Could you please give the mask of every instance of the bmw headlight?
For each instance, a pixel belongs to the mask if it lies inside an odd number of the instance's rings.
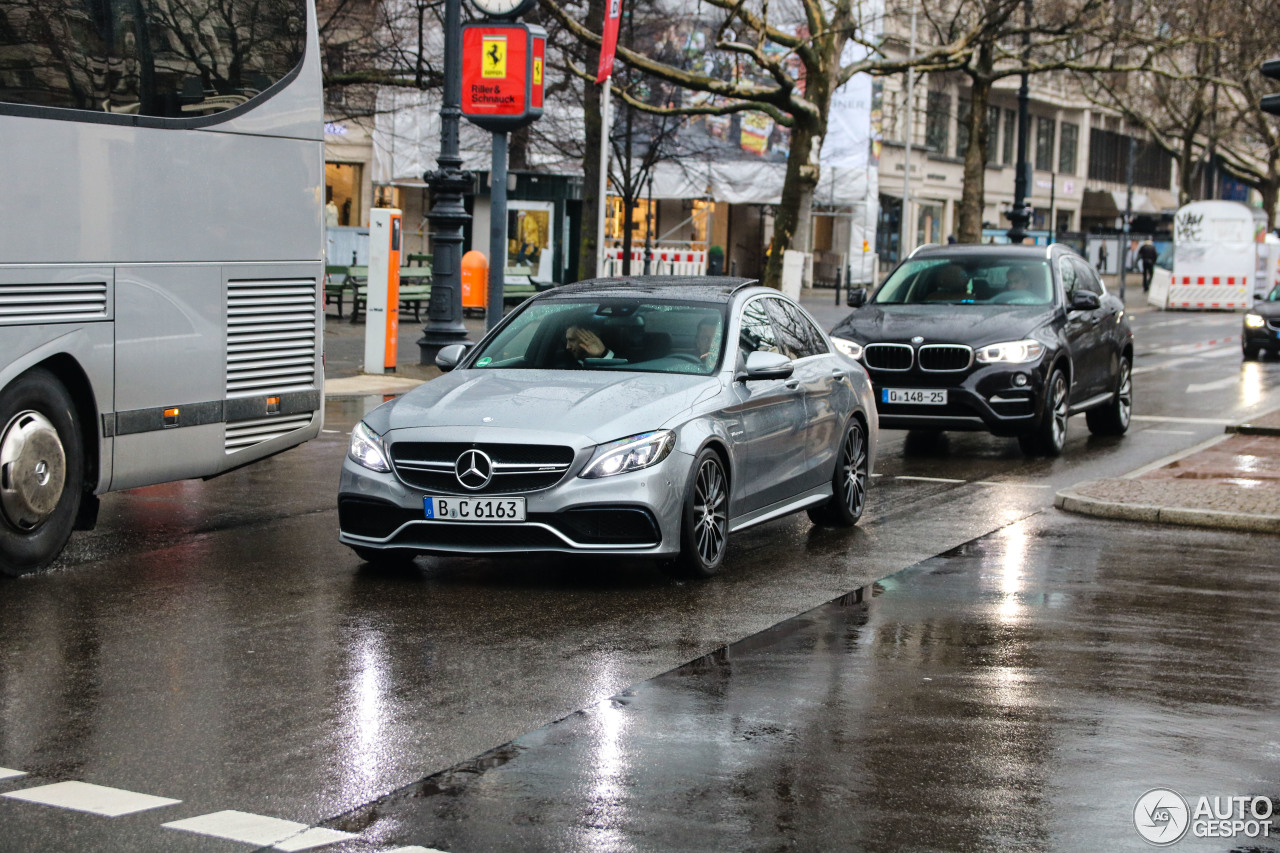
[[[1247,328],[1262,328],[1265,324],[1264,318],[1258,314],[1250,312],[1245,315],[1244,324]]]
[[[975,360],[981,363],[994,363],[1021,364],[1035,361],[1045,352],[1045,346],[1040,341],[1030,339],[992,344],[975,349]]]
[[[591,461],[580,476],[589,479],[605,477],[642,469],[657,464],[667,457],[674,446],[676,434],[669,430],[659,430],[640,434],[599,445]]]
[[[354,461],[362,466],[377,472],[387,473],[391,470],[383,442],[377,435],[362,422],[356,425],[351,434],[348,452],[349,457]]]
[[[863,345],[848,339],[837,337],[832,337],[832,341],[838,351],[852,359],[856,360],[860,360],[863,352]]]

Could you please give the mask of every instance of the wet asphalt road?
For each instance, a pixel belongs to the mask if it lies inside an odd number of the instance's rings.
[[[1280,405],[1280,362],[1239,363],[1239,316],[1139,314],[1135,426],[1124,440],[1092,440],[1077,417],[1062,460],[1024,460],[1013,440],[954,433],[935,441],[886,432],[867,517],[853,533],[815,530],[800,516],[735,536],[726,573],[707,583],[675,583],[643,564],[542,561],[421,560],[411,573],[376,573],[336,542],[335,480],[348,429],[374,400],[330,400],[325,435],[302,448],[208,483],[179,483],[106,497],[99,529],[76,537],[57,571],[0,585],[0,765],[29,775],[0,780],[0,794],[73,779],[182,801],[114,819],[0,797],[0,850],[245,850],[254,846],[161,828],[161,823],[231,809],[359,833],[331,849],[386,850],[411,843],[446,850],[1141,849],[1130,812],[1142,791],[1164,784],[1188,794],[1280,796],[1280,750],[1274,692],[1276,538],[1087,521],[1052,510],[1053,491],[1081,480],[1123,473],[1221,433],[1223,423]],[[1231,849],[1236,842],[1186,840],[1177,849]]]

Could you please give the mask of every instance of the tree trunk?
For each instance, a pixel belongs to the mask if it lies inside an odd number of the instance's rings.
[[[584,83],[584,122],[583,179],[581,214],[581,237],[579,245],[578,279],[595,278],[600,272],[597,267],[597,225],[600,206],[607,200],[598,196],[600,173],[600,149],[603,127],[601,112],[602,89],[606,84]],[[594,32],[602,32],[606,0],[590,0],[586,24]]]
[[[809,209],[813,193],[818,183],[819,171],[818,166],[810,162],[815,133],[811,126],[798,117],[792,129],[785,182],[775,218],[773,235],[770,245],[763,285],[780,290],[784,250],[789,248],[796,233],[802,209]]]
[[[1259,188],[1262,198],[1262,206],[1268,217],[1268,229],[1274,229],[1280,226],[1280,221],[1277,217],[1277,204],[1280,193],[1280,174],[1277,170],[1277,166],[1280,166],[1280,161],[1272,160],[1271,169],[1267,179],[1260,183]]]
[[[990,78],[983,75],[975,75],[971,78],[971,105],[968,119],[969,143],[965,156],[962,192],[958,210],[957,239],[958,243],[981,243],[985,192],[985,173],[987,162],[989,137],[988,116],[988,106],[992,84]]]

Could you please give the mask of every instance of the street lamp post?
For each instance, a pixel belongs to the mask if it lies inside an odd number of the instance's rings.
[[[463,227],[472,219],[464,207],[463,196],[473,185],[473,176],[462,169],[459,142],[459,123],[461,115],[461,0],[445,0],[444,88],[441,110],[441,143],[436,170],[424,174],[433,202],[428,218],[431,225],[432,271],[432,286],[427,319],[422,338],[417,341],[422,365],[432,364],[439,349],[452,344],[470,344],[462,318],[460,263],[464,241]]]
[[[1027,159],[1029,128],[1029,74],[1024,70],[1021,74],[1018,95],[1018,121],[1017,162],[1013,205],[1007,216],[1012,224],[1007,233],[1010,243],[1021,244],[1026,236],[1026,230],[1031,218],[1030,207],[1027,197],[1030,190],[1031,165]],[[1030,29],[1032,18],[1032,0],[1024,0],[1024,25],[1022,59],[1024,69],[1029,60],[1030,50]]]

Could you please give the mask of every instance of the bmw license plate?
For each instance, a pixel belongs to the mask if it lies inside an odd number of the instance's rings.
[[[882,393],[882,402],[896,404],[947,405],[947,389],[899,389],[883,388]]]
[[[425,518],[429,520],[441,520],[471,522],[522,522],[526,520],[525,497],[477,498],[464,498],[445,496],[424,496]]]

